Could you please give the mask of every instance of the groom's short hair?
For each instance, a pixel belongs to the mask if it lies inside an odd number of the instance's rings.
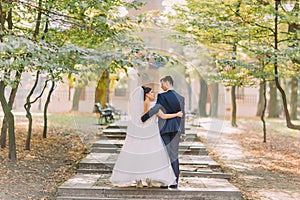
[[[166,76],[162,78],[161,77],[160,81],[169,82],[173,87],[173,84],[174,82],[172,77],[170,76]]]

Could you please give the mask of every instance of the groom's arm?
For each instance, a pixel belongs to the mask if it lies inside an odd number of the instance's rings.
[[[142,122],[144,122],[154,115],[158,113],[161,107],[161,105],[156,103],[154,107],[153,107],[146,113],[141,117]]]

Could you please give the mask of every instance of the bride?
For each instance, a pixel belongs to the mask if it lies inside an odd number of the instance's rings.
[[[125,141],[114,167],[110,180],[114,186],[123,187],[131,186],[142,187],[146,183],[148,187],[155,186],[165,186],[174,184],[176,180],[168,155],[160,135],[157,119],[155,115],[144,123],[140,120],[141,116],[151,108],[151,104],[155,99],[154,94],[151,88],[144,86],[135,89],[130,98],[129,103],[129,112],[130,116]],[[182,112],[171,114],[165,114],[160,110],[157,115],[159,117],[165,119],[177,117],[182,117]]]

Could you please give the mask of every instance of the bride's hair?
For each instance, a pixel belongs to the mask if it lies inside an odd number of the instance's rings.
[[[146,99],[146,94],[148,93],[153,89],[151,88],[146,86],[142,86],[144,93],[144,102]]]

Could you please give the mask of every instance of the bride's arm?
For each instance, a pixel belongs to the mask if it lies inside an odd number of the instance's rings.
[[[166,114],[160,110],[159,110],[157,114],[157,116],[158,116],[163,119],[168,119],[178,117],[182,117],[183,113],[180,111],[176,113],[170,114]]]

